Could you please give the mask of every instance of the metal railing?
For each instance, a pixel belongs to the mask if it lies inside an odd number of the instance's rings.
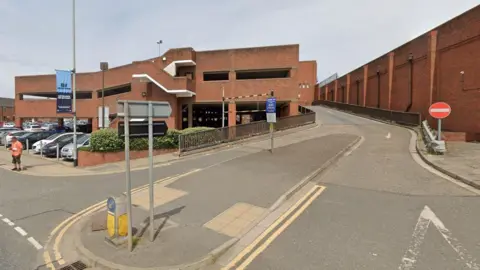
[[[419,113],[409,112],[395,111],[376,108],[370,107],[365,107],[357,105],[341,103],[337,102],[321,100],[313,101],[313,105],[322,105],[338,109],[338,110],[347,111],[355,114],[367,116],[378,119],[382,120],[395,122],[399,124],[411,126],[419,126],[421,123],[421,116]]]
[[[269,132],[269,124],[265,121],[259,121],[246,124],[242,124],[234,126],[215,129],[179,135],[179,151],[180,153],[193,150],[229,142],[245,139],[251,137],[270,133]],[[307,113],[294,116],[283,117],[277,119],[277,123],[275,125],[275,130],[283,130],[300,126],[310,124],[315,122],[315,113],[311,111]]]

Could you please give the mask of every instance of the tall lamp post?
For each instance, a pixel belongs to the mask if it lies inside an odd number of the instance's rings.
[[[77,126],[76,103],[76,41],[75,12],[75,0],[72,0],[72,28],[73,58],[72,81],[72,88],[73,102],[72,106],[73,120],[73,162],[75,167],[78,166],[77,151]]]
[[[161,40],[157,41],[159,53],[159,56],[161,56],[161,45],[163,42],[164,41]]]
[[[104,97],[105,83],[105,71],[109,70],[108,69],[108,62],[101,62],[100,64],[100,68],[102,72],[102,121],[102,125],[101,126],[103,130],[105,127],[106,118],[105,115],[105,101]]]

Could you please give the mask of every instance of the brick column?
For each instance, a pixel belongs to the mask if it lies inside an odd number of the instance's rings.
[[[187,109],[188,117],[187,115],[188,123],[188,128],[194,127],[193,126],[193,101],[191,100],[189,100],[187,105]]]
[[[391,110],[391,100],[393,84],[394,66],[394,57],[395,53],[394,52],[390,52],[389,54],[388,73],[389,74],[388,81],[388,110]]]
[[[428,58],[430,72],[429,73],[429,77],[430,82],[429,87],[429,105],[433,103],[433,96],[435,77],[436,66],[437,46],[437,37],[438,33],[435,29],[434,31],[430,32],[429,39],[429,52],[427,55],[427,60]]]
[[[366,104],[367,93],[368,81],[368,65],[365,65],[364,68],[364,76],[363,81],[364,79],[363,92],[363,105],[365,108]]]
[[[351,75],[349,74],[347,74],[347,83],[346,88],[347,86],[346,93],[346,103],[349,104],[350,100],[349,98],[350,94],[351,79]]]
[[[228,105],[228,125],[229,127],[234,126],[236,126],[236,103],[233,101],[231,101]]]
[[[298,104],[299,106],[298,100],[291,100],[288,107],[288,116],[293,116],[298,115]]]
[[[328,85],[327,83],[325,86],[325,100],[329,100],[328,95],[328,90],[329,92]]]
[[[338,80],[335,80],[334,85],[335,89],[334,90],[334,101],[337,102],[338,92],[337,94],[338,90]]]

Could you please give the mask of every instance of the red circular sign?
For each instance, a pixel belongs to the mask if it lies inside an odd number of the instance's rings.
[[[432,117],[437,119],[441,119],[445,118],[449,116],[451,112],[451,108],[447,103],[443,102],[437,102],[433,104],[432,104],[429,109],[429,113]]]

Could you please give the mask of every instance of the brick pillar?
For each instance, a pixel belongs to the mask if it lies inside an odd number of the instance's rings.
[[[187,116],[188,122],[188,128],[194,127],[193,126],[193,102],[190,100],[189,100],[187,105],[187,109],[188,117]]]
[[[325,86],[325,100],[329,100],[328,95],[328,90],[329,92],[328,85],[327,83]]]
[[[236,126],[236,103],[233,101],[231,101],[228,105],[228,125],[229,127],[234,126]]]
[[[350,100],[350,93],[351,79],[351,75],[349,74],[347,74],[347,83],[345,84],[347,84],[346,88],[347,86],[346,93],[346,103],[349,104]]]
[[[427,58],[429,62],[429,70],[430,68],[429,77],[430,82],[429,87],[429,105],[433,103],[433,97],[435,77],[436,66],[437,46],[437,37],[438,33],[435,29],[434,31],[430,32],[429,39],[429,53],[427,54]]]
[[[389,74],[388,81],[388,110],[391,110],[391,100],[393,85],[394,66],[394,57],[395,53],[394,52],[390,52],[389,54],[388,73]]]
[[[298,115],[298,104],[299,106],[298,100],[291,100],[288,107],[289,108],[288,111],[288,116],[293,116]]]
[[[338,90],[338,80],[335,80],[334,85],[335,89],[334,90],[334,101],[336,102],[338,101],[337,96],[338,98],[338,92],[337,94]]]
[[[0,122],[3,122],[4,120],[4,111],[5,109],[4,108],[6,107],[0,106]]]
[[[20,127],[21,128],[23,123],[23,119],[19,117],[15,117],[15,125],[16,127]]]
[[[367,93],[368,81],[368,65],[365,65],[364,68],[364,79],[363,92],[363,105],[365,108],[366,104]]]

